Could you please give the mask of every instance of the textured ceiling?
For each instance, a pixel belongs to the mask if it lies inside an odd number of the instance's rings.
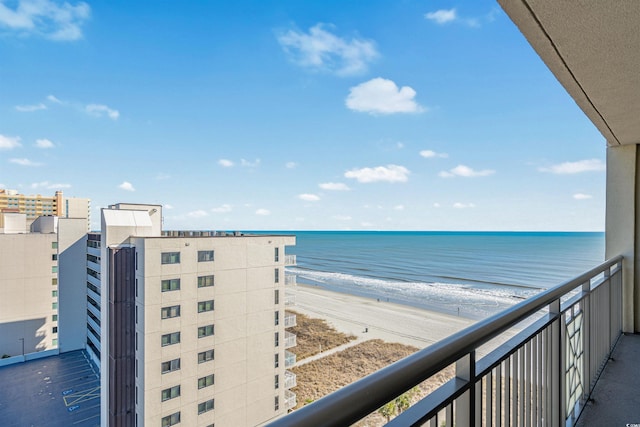
[[[502,7],[518,27],[539,55],[569,93],[605,137],[609,145],[640,144],[640,0],[498,0]]]

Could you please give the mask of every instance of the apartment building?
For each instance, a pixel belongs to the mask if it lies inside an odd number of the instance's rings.
[[[81,264],[85,243],[86,223],[84,218],[75,219],[50,216],[39,217],[28,226],[27,214],[21,213],[0,213],[4,226],[0,232],[0,357],[35,356],[34,353],[49,354],[83,348],[85,343],[76,336],[83,336],[82,310],[77,307],[84,293],[84,272]]]
[[[101,211],[101,235],[90,234],[87,240],[87,346],[100,361],[102,384],[101,425],[173,426],[254,426],[283,415],[295,404],[295,396],[288,390],[295,385],[295,375],[285,370],[295,358],[286,349],[295,345],[295,336],[284,329],[295,324],[295,317],[285,312],[285,266],[294,263],[294,258],[285,255],[285,246],[295,245],[295,236],[275,235],[245,235],[238,233],[162,231],[162,207],[158,205],[117,204]]]
[[[55,195],[51,197],[39,195],[29,195],[19,194],[16,190],[0,189],[0,213],[21,213],[26,214],[28,226],[40,216],[56,216],[60,218],[86,218],[86,231],[90,230],[90,199],[84,198],[68,198],[64,196],[62,191],[56,191]],[[2,216],[0,216],[0,229],[4,227]]]

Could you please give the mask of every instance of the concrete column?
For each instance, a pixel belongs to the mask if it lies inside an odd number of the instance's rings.
[[[640,318],[638,314],[637,291],[637,281],[635,272],[640,264],[636,258],[638,237],[637,223],[639,198],[637,197],[638,185],[638,151],[636,145],[625,145],[607,147],[606,212],[605,230],[606,232],[605,259],[618,255],[624,255],[623,276],[623,332],[630,332],[640,331]]]

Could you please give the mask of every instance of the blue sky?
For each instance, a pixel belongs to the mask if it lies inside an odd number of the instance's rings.
[[[94,227],[98,227],[99,208],[117,202],[159,203],[165,206],[165,228],[245,230],[332,229],[445,230],[604,230],[605,140],[574,103],[494,1],[259,1],[211,2],[0,0],[0,186],[29,194],[52,194],[59,189],[69,196],[91,198]]]

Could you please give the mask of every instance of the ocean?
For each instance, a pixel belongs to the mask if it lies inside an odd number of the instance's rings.
[[[297,254],[297,266],[287,268],[288,274],[296,274],[298,282],[335,291],[439,311],[476,319],[485,318],[541,291],[570,279],[594,267],[604,261],[604,233],[592,232],[453,232],[341,231],[296,231],[281,234],[296,234],[297,240],[296,247],[287,247],[287,254]]]

